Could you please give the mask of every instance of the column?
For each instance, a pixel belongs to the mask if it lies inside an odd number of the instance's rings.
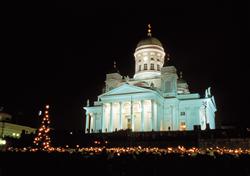
[[[113,130],[113,104],[111,101],[110,106],[110,123],[109,127],[110,127],[109,131],[112,132]]]
[[[105,132],[105,106],[103,103],[102,110],[102,115],[101,124],[102,132]]]
[[[171,131],[176,130],[175,125],[175,121],[173,120],[178,118],[174,118],[174,109],[173,105],[170,105],[171,111]],[[177,127],[177,129],[178,129],[178,128]]]
[[[154,126],[155,126],[154,123],[154,100],[151,100],[151,129],[150,130],[154,129],[155,131]]]
[[[93,113],[93,120],[94,124],[93,122],[93,128],[94,132],[98,131],[97,126],[96,122],[97,124],[96,119],[97,121],[97,113]]]
[[[119,102],[119,129],[122,129],[122,102]]]
[[[154,107],[154,127],[155,131],[160,131],[160,126],[159,128],[160,124],[159,126],[158,123],[160,120],[158,118],[158,112],[157,103],[155,100]]]
[[[85,131],[85,133],[88,133],[87,128],[88,130],[89,122],[88,112],[87,111],[85,115],[86,115]]]
[[[89,134],[91,131],[91,117],[89,112],[88,117],[88,124]]]
[[[131,100],[131,128],[133,132],[134,130],[134,123],[133,110],[133,102]]]
[[[141,100],[141,131],[144,131],[144,100]]]
[[[91,113],[89,114],[90,122],[90,133],[92,133],[93,125],[94,120],[93,117],[93,113]]]

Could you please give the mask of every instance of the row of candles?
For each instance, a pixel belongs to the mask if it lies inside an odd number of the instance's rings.
[[[143,147],[139,146],[135,147],[114,147],[110,148],[102,147],[88,147],[82,148],[78,146],[77,144],[75,148],[69,148],[69,146],[63,147],[51,147],[46,150],[48,152],[61,152],[76,153],[80,153],[84,155],[90,155],[88,156],[101,154],[104,152],[113,156],[118,156],[130,154],[134,154],[136,155],[143,154],[164,155],[171,154],[176,154],[192,156],[201,155],[206,155],[215,156],[216,154],[220,155],[227,154],[235,156],[238,156],[243,154],[250,155],[250,149],[240,149],[242,148],[234,149],[222,148],[218,147],[212,148],[213,147],[207,148],[198,148],[194,147],[190,148],[186,148],[182,146],[174,147],[159,148],[157,147]],[[37,152],[42,151],[37,148],[30,147],[22,148],[17,148],[9,147],[7,150],[11,152]]]

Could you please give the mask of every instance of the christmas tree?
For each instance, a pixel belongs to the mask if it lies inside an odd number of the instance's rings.
[[[34,140],[34,144],[38,147],[38,149],[45,151],[48,151],[50,148],[51,143],[50,138],[48,134],[50,130],[49,126],[50,122],[49,117],[49,105],[46,105],[45,110],[43,114],[43,118],[42,123],[39,129],[38,130],[37,135]]]

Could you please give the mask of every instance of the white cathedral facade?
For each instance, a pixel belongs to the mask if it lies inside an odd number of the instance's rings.
[[[116,72],[112,73],[106,75],[105,88],[105,92],[98,96],[98,100],[94,102],[94,106],[90,106],[88,102],[85,108],[86,114],[86,122],[85,133],[111,132],[129,129],[136,132],[157,131],[162,131],[193,130],[195,126],[200,126],[203,131],[207,128],[215,129],[215,118],[216,106],[214,98],[211,94],[209,87],[205,92],[205,96],[201,97],[198,93],[190,93],[187,82],[182,79],[182,75],[178,76],[175,66],[163,66],[168,59],[168,57],[160,41],[156,38],[151,36],[151,30],[149,29],[147,38],[138,43],[134,53],[135,63],[135,73],[133,78],[125,77]]]

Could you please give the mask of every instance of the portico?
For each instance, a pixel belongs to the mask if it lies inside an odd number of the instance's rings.
[[[105,114],[104,118],[109,120],[106,120],[107,123],[109,121],[110,126],[107,124],[104,125],[104,128],[108,129],[108,132],[116,131],[119,130],[132,129],[132,131],[147,131],[156,130],[153,125],[156,118],[154,110],[155,110],[154,105],[154,100],[132,100],[134,101],[113,102],[109,102],[104,104],[103,107]]]

